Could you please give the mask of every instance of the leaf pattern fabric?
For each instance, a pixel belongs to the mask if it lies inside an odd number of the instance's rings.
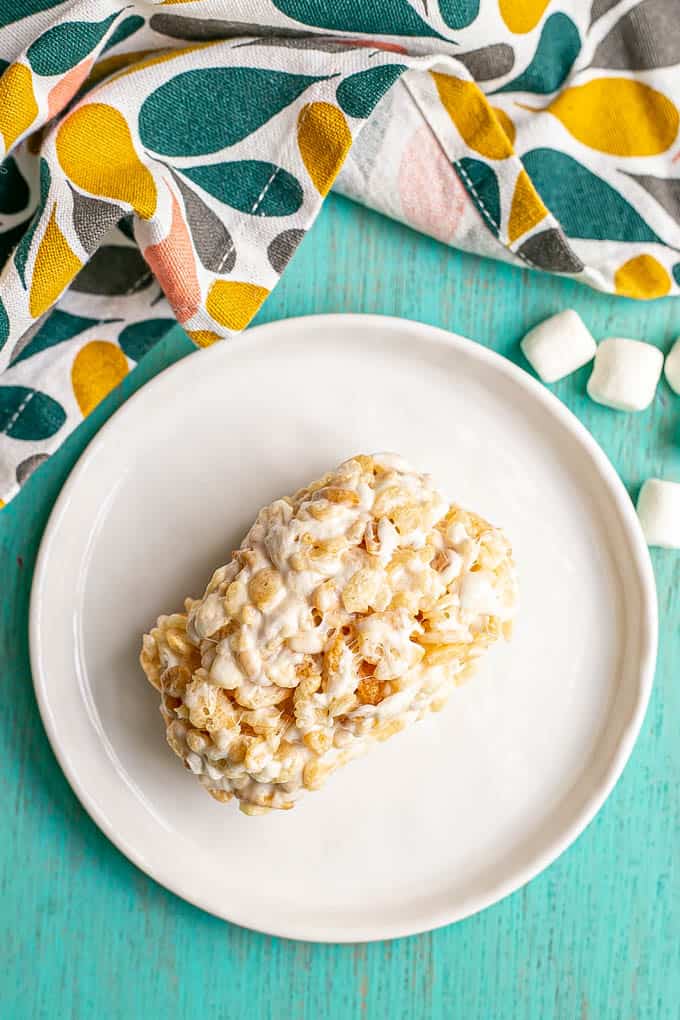
[[[0,500],[8,501],[77,425],[178,320],[199,348],[245,328],[274,288],[331,188],[454,246],[531,268],[564,274],[611,293],[642,299],[680,294],[680,25],[674,0],[592,0],[393,0],[389,5],[350,0],[254,0],[228,6],[221,0],[12,0],[0,13]]]

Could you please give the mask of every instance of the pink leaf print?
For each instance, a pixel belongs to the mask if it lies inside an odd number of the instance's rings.
[[[62,110],[76,93],[87,77],[94,62],[94,58],[89,58],[67,72],[64,76],[50,91],[48,97],[48,119],[51,119]]]
[[[174,310],[179,322],[184,323],[192,317],[199,308],[201,296],[199,282],[197,276],[193,247],[189,233],[176,198],[172,193],[172,219],[168,235],[161,241],[156,244],[148,246],[144,251],[144,257],[154,273]]]
[[[447,243],[452,243],[467,200],[467,194],[454,169],[428,126],[424,125],[416,130],[403,151],[398,176],[399,195],[404,219],[415,228]]]

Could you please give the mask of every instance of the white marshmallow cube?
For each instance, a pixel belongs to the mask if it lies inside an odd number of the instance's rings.
[[[680,484],[653,478],[644,482],[638,498],[637,511],[647,543],[652,546],[657,546],[669,549],[680,549]]]
[[[628,338],[609,338],[599,342],[593,370],[587,386],[588,395],[598,403],[618,410],[631,411],[641,411],[648,407],[653,400],[663,365],[663,356],[660,350],[650,344]]]
[[[671,388],[675,393],[680,394],[680,338],[677,338],[671,350],[665,360],[665,367],[664,369],[666,378]]]
[[[577,370],[595,357],[597,346],[591,334],[576,311],[568,309],[545,320],[526,334],[520,345],[525,356],[543,382],[552,383]]]

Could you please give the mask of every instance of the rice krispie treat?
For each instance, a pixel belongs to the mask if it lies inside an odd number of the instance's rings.
[[[517,600],[516,576],[510,546],[503,533],[472,513],[445,502],[427,475],[419,474],[394,453],[355,457],[289,498],[279,499],[263,508],[230,563],[216,569],[202,598],[185,600],[185,612],[161,617],[144,638],[140,662],[150,682],[159,690],[169,745],[217,801],[236,799],[248,815],[293,807],[303,790],[318,790],[332,771],[432,711],[441,710],[453,688],[468,678],[483,651],[501,636],[509,638]]]

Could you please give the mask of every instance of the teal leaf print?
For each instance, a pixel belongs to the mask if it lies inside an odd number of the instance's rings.
[[[5,344],[9,335],[9,319],[2,299],[0,297],[0,350]]]
[[[565,273],[576,273],[582,271],[584,267],[582,263],[569,247],[561,231],[555,228],[550,228],[529,237],[518,249],[518,253],[534,266],[547,271]]]
[[[27,52],[29,62],[36,75],[50,76],[64,73],[79,63],[93,51],[106,33],[111,24],[119,15],[115,13],[100,22],[67,22],[56,25],[42,33],[29,47]]]
[[[58,402],[46,394],[31,388],[20,386],[0,386],[0,431],[14,439],[34,441],[48,438],[60,430],[66,419],[65,411]]]
[[[497,92],[524,91],[540,94],[549,94],[559,89],[568,75],[581,47],[581,40],[577,27],[569,17],[562,13],[555,13],[548,18],[543,26],[537,48],[529,65],[517,78],[501,87]]]
[[[675,281],[680,287],[680,263],[676,263],[672,268],[672,274]]]
[[[55,6],[55,0],[0,0],[0,28],[7,26],[33,14],[43,11]]]
[[[118,338],[118,342],[125,355],[132,360],[137,362],[159,341],[163,338],[176,323],[174,319],[168,318],[156,318],[141,321],[130,325],[123,329]]]
[[[498,236],[501,213],[499,187],[495,173],[486,163],[466,156],[453,164],[458,171],[463,183],[483,217],[486,225]]]
[[[151,284],[153,280],[152,273],[138,248],[119,245],[104,245],[98,249],[90,260],[80,271],[71,284],[71,291],[106,296],[120,296],[139,292]]]
[[[10,156],[0,164],[0,214],[16,214],[27,206],[29,199],[29,188],[15,161],[14,157]]]
[[[485,82],[509,73],[513,69],[515,57],[512,47],[505,43],[497,43],[456,55],[457,59],[464,65],[476,82]]]
[[[28,220],[19,224],[0,233],[0,271],[3,268],[7,259],[14,250],[24,234]]]
[[[305,230],[298,228],[291,228],[277,235],[270,243],[267,249],[267,256],[272,267],[279,275],[283,272],[301,240],[305,234]]]
[[[119,230],[131,241],[135,241],[133,226],[133,217],[129,215],[123,217],[117,224]]]
[[[132,15],[121,22],[104,45],[103,52],[107,51],[127,39],[137,31],[145,24],[145,19],[139,15]]]
[[[203,266],[210,271],[223,275],[230,273],[236,263],[236,252],[234,243],[227,229],[216,214],[177,174],[172,173],[183,199],[187,218],[195,250]]]
[[[303,189],[295,177],[284,169],[266,161],[252,160],[241,160],[228,163],[181,169],[183,174],[221,202],[250,215],[273,217],[290,215],[299,209],[303,200]]]
[[[439,9],[444,22],[452,29],[458,30],[466,27],[474,21],[479,12],[479,0],[439,0]]]
[[[386,64],[350,75],[341,82],[337,89],[336,96],[338,102],[343,111],[348,115],[357,118],[365,118],[369,116],[378,102],[385,93],[407,68],[401,64]]]
[[[575,238],[632,242],[659,242],[659,238],[631,205],[613,187],[565,153],[547,148],[538,148],[527,153],[521,158],[526,170],[544,202],[559,222],[567,236]]]
[[[248,67],[225,67],[192,70],[181,73],[163,84],[148,96],[142,105],[139,115],[139,131],[143,144],[155,152],[168,156],[198,156],[216,152],[240,141],[261,127],[298,97],[311,85],[318,81],[327,80],[325,76],[309,76]]]
[[[49,192],[51,180],[51,176],[49,166],[45,159],[41,157],[40,164],[40,191],[39,204],[27,229],[20,241],[15,252],[14,261],[23,286],[26,287],[25,270],[32,240],[43,213]]]
[[[622,16],[599,43],[591,61],[591,66],[601,68],[639,71],[672,66],[680,61],[680,11],[666,0],[643,0]]]
[[[275,7],[291,18],[304,24],[339,32],[349,31],[381,36],[400,36],[442,38],[432,27],[422,20],[407,0],[392,0],[387,4],[378,4],[371,2],[348,3],[337,0],[272,0]]]
[[[38,453],[30,456],[17,465],[16,472],[16,479],[18,484],[22,487],[28,480],[35,471],[40,466],[49,459],[47,454],[43,453]]]
[[[85,330],[98,324],[101,320],[74,315],[56,308],[38,327],[37,331],[30,335],[27,343],[20,340],[13,352],[12,365],[16,364],[62,342],[72,338]]]

